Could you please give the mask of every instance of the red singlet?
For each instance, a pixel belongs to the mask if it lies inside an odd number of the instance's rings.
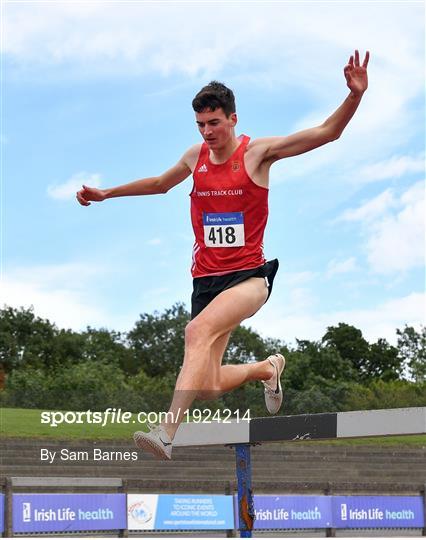
[[[206,143],[202,144],[197,164],[193,173],[194,185],[191,195],[191,217],[195,238],[193,253],[193,262],[191,271],[194,278],[215,275],[221,275],[236,271],[255,268],[266,263],[263,253],[263,236],[268,217],[268,189],[259,186],[253,182],[246,172],[244,164],[244,155],[250,138],[244,135],[239,138],[240,144],[228,160],[221,164],[213,164],[209,158],[209,150]]]

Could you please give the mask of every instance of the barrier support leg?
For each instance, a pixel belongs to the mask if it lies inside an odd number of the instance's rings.
[[[13,503],[13,495],[11,479],[8,477],[6,478],[5,497],[5,512],[4,531],[3,536],[10,539],[13,535],[12,507]]]
[[[251,484],[251,469],[250,444],[235,444],[236,456],[236,467],[238,487],[238,512],[240,537],[252,538],[252,530],[255,517],[253,495]]]

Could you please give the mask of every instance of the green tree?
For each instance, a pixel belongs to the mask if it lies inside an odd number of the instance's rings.
[[[345,323],[339,323],[337,327],[335,326],[328,327],[326,333],[322,339],[323,343],[336,348],[342,359],[349,361],[352,366],[357,372],[361,379],[365,379],[369,377],[369,345],[362,335],[361,331],[353,326]]]
[[[140,396],[141,401],[144,403],[144,409],[139,409],[146,412],[155,411],[159,412],[168,411],[172,397],[175,383],[175,378],[170,374],[156,376],[152,377],[147,375],[143,370],[140,370],[138,374],[129,379],[129,385],[136,395]]]
[[[353,384],[350,388],[347,394],[344,406],[344,410],[368,410],[426,406],[426,383],[421,384],[403,380],[384,381],[379,379],[371,382],[367,385]]]
[[[140,370],[140,366],[136,365],[134,361],[134,353],[125,343],[125,339],[120,332],[111,331],[106,329],[94,329],[89,327],[82,334],[83,343],[80,349],[80,355],[84,361],[90,360],[95,362],[98,361],[106,363],[118,364],[122,371],[131,374],[135,374]]]
[[[185,328],[189,320],[189,315],[183,304],[178,303],[167,309],[162,315],[155,311],[153,315],[147,313],[142,314],[132,330],[126,335],[133,352],[133,363],[132,370],[143,369],[148,376],[153,377],[170,373],[176,377],[182,364],[184,352],[184,338]]]
[[[295,390],[299,391],[304,390],[308,376],[311,372],[311,364],[309,356],[300,351],[290,351],[286,357],[286,367],[284,373],[286,388],[290,387]]]
[[[416,381],[420,383],[426,381],[426,327],[422,325],[420,332],[417,331],[411,326],[406,325],[403,330],[397,329],[398,340],[397,344],[399,351],[399,356],[401,360],[408,368],[410,376]]]
[[[272,354],[279,352],[286,354],[287,350],[283,343],[278,340],[270,339],[265,340],[256,332],[250,328],[239,326],[232,332],[227,349],[224,356],[224,363],[239,364],[263,360]]]
[[[264,390],[262,384],[258,382],[250,382],[230,392],[225,394],[219,399],[215,401],[200,403],[200,410],[204,407],[209,408],[213,411],[228,409],[233,413],[238,410],[241,418],[249,409],[251,417],[260,417],[268,415],[265,407],[264,396]]]
[[[304,340],[297,340],[297,351],[303,355],[308,362],[308,371],[320,376],[327,380],[333,381],[348,380],[353,380],[357,378],[357,373],[349,359],[342,357],[338,349],[334,346],[327,343],[315,342]],[[309,374],[305,373],[305,380]]]
[[[387,381],[399,379],[403,370],[402,360],[398,354],[398,349],[388,343],[386,339],[381,338],[375,343],[370,345],[370,348],[368,358],[368,373],[370,377]]]
[[[7,376],[5,389],[0,393],[2,405],[10,407],[29,408],[40,408],[50,406],[48,393],[52,379],[51,375],[46,373],[41,369],[28,366],[24,369],[17,369],[13,371]]]
[[[2,399],[3,405],[26,408],[46,408],[68,410],[103,410],[109,407],[120,407],[126,410],[141,410],[148,405],[142,395],[132,388],[127,382],[124,374],[117,365],[91,361],[87,361],[74,365],[66,365],[47,372],[38,368],[28,367],[24,369],[15,370],[8,375],[6,387]]]
[[[7,307],[0,311],[0,360],[3,370],[7,373],[13,370],[31,366],[32,368],[50,369],[67,364],[74,364],[88,360],[107,362],[118,362],[125,371],[131,371],[131,361],[133,355],[125,345],[120,333],[109,331],[104,329],[96,330],[89,327],[85,332],[79,333],[71,330],[59,329],[48,320],[42,319],[34,315],[33,308],[25,309]]]
[[[297,392],[293,389],[287,389],[285,398],[284,407],[287,414],[302,414],[328,412],[336,410],[334,404],[331,398],[319,387],[314,385],[304,389],[302,392]]]
[[[6,373],[24,366],[41,367],[53,364],[54,354],[54,339],[57,332],[57,328],[47,320],[44,320],[34,315],[33,308],[26,309],[22,307],[18,309],[10,307],[6,307],[0,310],[0,369]]]

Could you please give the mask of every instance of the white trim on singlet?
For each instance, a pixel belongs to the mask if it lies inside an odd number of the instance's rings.
[[[195,270],[196,266],[196,256],[200,250],[200,248],[197,242],[195,242],[193,247],[192,256],[192,263],[191,270],[192,272]]]

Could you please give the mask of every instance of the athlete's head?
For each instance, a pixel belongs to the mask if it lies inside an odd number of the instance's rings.
[[[196,120],[200,132],[203,138],[210,148],[214,149],[218,149],[225,146],[234,135],[234,128],[237,122],[237,116],[235,110],[235,100],[233,92],[220,82],[213,81],[199,91],[193,100],[192,105],[195,112]]]
[[[204,86],[196,95],[192,102],[192,105],[195,112],[214,111],[219,108],[221,108],[227,117],[236,112],[234,92],[223,84],[217,81],[211,81],[208,85]]]

